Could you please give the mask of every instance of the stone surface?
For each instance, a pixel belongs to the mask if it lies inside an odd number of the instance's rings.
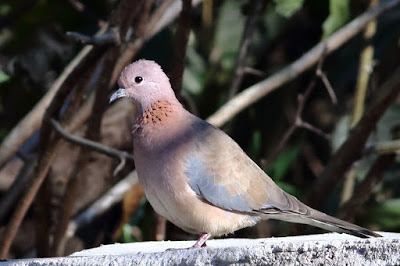
[[[0,262],[0,265],[119,265],[236,265],[360,265],[400,265],[400,234],[379,232],[385,237],[377,238],[362,239],[349,235],[332,233],[316,235],[259,239],[234,239],[212,240],[207,241],[208,247],[200,249],[178,250],[165,250],[171,248],[184,248],[192,246],[195,241],[173,241],[104,245],[97,248],[85,250],[75,253],[68,257],[36,259],[9,260]]]

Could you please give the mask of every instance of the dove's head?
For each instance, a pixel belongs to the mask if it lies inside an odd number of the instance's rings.
[[[148,60],[142,59],[127,66],[122,72],[118,80],[119,89],[110,97],[110,102],[122,97],[127,97],[132,98],[139,108],[143,110],[147,109],[152,104],[158,101],[177,101],[177,100],[170,84],[169,79],[160,66],[156,62]]]

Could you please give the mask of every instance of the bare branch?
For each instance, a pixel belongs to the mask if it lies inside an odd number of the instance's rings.
[[[310,124],[302,120],[302,116],[306,101],[307,101],[309,96],[315,85],[318,77],[318,73],[322,72],[321,69],[326,56],[323,50],[318,62],[316,73],[317,74],[313,77],[304,93],[298,95],[297,100],[298,105],[292,125],[288,128],[283,137],[277,146],[274,150],[268,157],[265,161],[265,164],[267,164],[274,160],[286,145],[290,138],[293,134],[297,128],[301,127],[309,130],[313,132],[326,138],[329,138],[329,136],[320,130],[316,128]]]
[[[192,0],[183,0],[183,5],[182,10],[178,19],[178,27],[174,37],[173,44],[173,56],[171,59],[172,63],[169,67],[169,74],[171,85],[179,99],[181,98],[182,82],[185,63],[186,54],[187,48],[187,44],[189,39],[189,35],[191,27]]]
[[[372,19],[367,25],[364,30],[364,43],[367,44],[362,51],[360,57],[355,94],[354,99],[353,110],[351,120],[351,127],[355,126],[359,121],[364,112],[365,104],[365,99],[373,66],[374,48],[372,42],[372,40],[375,35],[377,26],[377,21]],[[369,6],[372,7],[377,5],[379,1],[375,0],[370,0]]]
[[[121,40],[118,29],[114,27],[113,28],[109,28],[104,34],[100,35],[90,36],[86,35],[76,32],[67,32],[66,34],[73,39],[83,44],[89,44],[97,46],[102,46],[112,44],[120,44]]]
[[[17,176],[15,180],[11,186],[1,198],[0,203],[0,221],[6,221],[6,215],[13,207],[14,209],[17,201],[18,203],[18,199],[26,188],[33,171],[37,163],[36,159],[31,159],[26,161],[22,169]]]
[[[302,120],[301,120],[298,126],[302,128],[306,129],[328,140],[332,137],[328,134],[324,132],[320,129],[314,126],[309,123]]]
[[[243,67],[243,71],[244,73],[253,75],[262,77],[267,75],[264,73],[266,72],[249,67]]]
[[[389,154],[400,153],[400,141],[398,138],[397,140],[385,141],[380,142],[374,145],[370,146],[365,149],[364,154],[367,155],[372,153],[381,154],[379,155]]]
[[[320,77],[326,88],[328,92],[330,97],[333,104],[337,104],[337,98],[335,93],[326,75],[322,70],[318,68],[316,74]]]
[[[101,144],[97,142],[74,135],[71,134],[64,129],[62,127],[56,120],[52,119],[51,118],[50,122],[59,134],[64,138],[70,142],[86,147],[106,155],[119,159],[120,161],[124,161],[127,159],[133,161],[133,155],[132,155],[127,152],[118,150]]]
[[[234,76],[231,83],[229,91],[229,98],[232,98],[237,92],[244,75],[244,67],[245,59],[247,54],[248,48],[251,42],[251,38],[255,27],[255,23],[264,1],[260,0],[256,0],[253,4],[253,7],[250,14],[247,17],[244,30],[242,36],[239,47],[239,51],[235,60],[235,69]]]

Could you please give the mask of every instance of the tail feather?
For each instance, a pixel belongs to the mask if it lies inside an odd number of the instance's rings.
[[[284,197],[285,196],[288,202],[287,206],[291,206],[287,209],[275,208],[265,209],[259,210],[267,216],[265,218],[282,220],[295,223],[306,224],[321,228],[330,231],[349,234],[362,238],[379,237],[382,236],[368,229],[362,227],[325,214],[310,207],[301,202],[296,198],[290,194],[284,193]]]
[[[380,237],[382,236],[368,229],[362,227],[342,220],[328,215],[318,211],[310,208],[311,210],[311,215],[304,217],[305,220],[308,220],[316,226],[327,230],[354,235],[358,237],[364,238],[375,237]]]
[[[362,238],[379,237],[382,236],[370,230],[328,215],[310,208],[312,213],[306,215],[297,213],[289,212],[282,212],[271,214],[270,212],[267,216],[268,218],[282,220],[290,222],[295,223],[305,224],[317,227],[330,231],[349,234]]]

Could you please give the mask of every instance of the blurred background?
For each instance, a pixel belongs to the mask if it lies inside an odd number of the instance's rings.
[[[304,202],[324,212],[374,230],[400,232],[400,160],[399,153],[400,125],[399,69],[400,55],[400,6],[390,6],[378,18],[362,24],[363,30],[350,36],[335,50],[317,55],[321,60],[296,72],[286,68],[320,42],[327,40],[348,23],[369,10],[396,1],[358,0],[223,0],[185,1],[181,13],[181,1],[49,0],[5,0],[0,3],[0,155],[0,224],[1,258],[60,256],[106,243],[163,240],[197,239],[157,216],[148,203],[135,177],[133,161],[123,152],[132,153],[131,125],[135,108],[130,100],[122,99],[108,106],[108,98],[117,87],[116,80],[124,66],[141,57],[157,61],[168,74],[178,97],[188,110],[205,120],[232,99],[240,100],[241,92],[284,70],[289,72],[284,81],[270,92],[253,99],[239,112],[213,122],[227,132],[278,185]],[[268,220],[252,228],[243,229],[228,237],[269,237],[323,232],[315,228]],[[78,136],[118,150],[114,157],[95,151],[84,142],[66,140],[69,135]],[[63,134],[57,132],[55,125],[60,125],[68,132]]]

